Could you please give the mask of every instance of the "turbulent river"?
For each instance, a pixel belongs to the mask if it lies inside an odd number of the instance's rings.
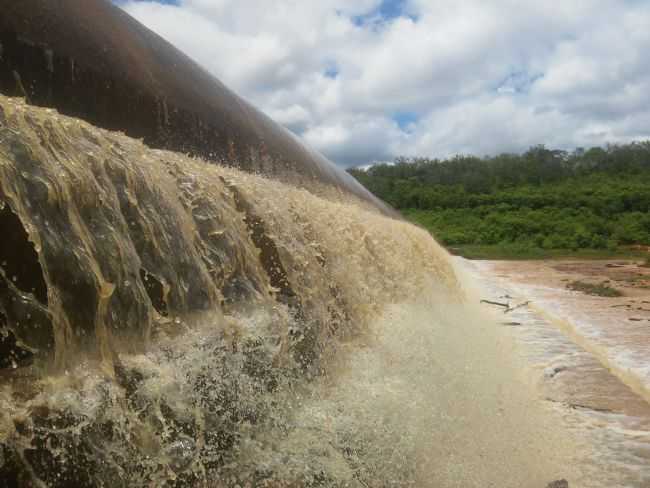
[[[592,486],[607,468],[587,461],[593,450],[571,429],[571,419],[543,400],[515,339],[482,307],[446,252],[424,231],[402,221],[385,217],[358,201],[327,189],[311,191],[170,152],[151,150],[138,141],[13,99],[0,98],[0,404],[0,485],[70,487],[98,486],[315,487],[544,487],[550,481],[566,477],[572,486]]]

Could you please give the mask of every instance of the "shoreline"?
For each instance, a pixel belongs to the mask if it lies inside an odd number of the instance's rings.
[[[631,305],[650,300],[650,290],[630,282],[627,287],[624,278],[637,271],[632,262],[554,261],[472,261],[456,257],[454,262],[461,273],[468,275],[476,296],[493,301],[509,302],[511,307],[530,302],[504,315],[502,307],[486,304],[482,305],[486,313],[500,320],[504,333],[513,337],[523,360],[524,373],[536,386],[540,401],[546,402],[561,413],[566,425],[590,446],[591,453],[584,455],[580,467],[586,474],[583,486],[611,486],[642,487],[650,484],[650,405],[647,393],[646,360],[643,351],[650,342],[650,322],[627,320],[641,311]],[[608,278],[612,286],[624,292],[622,297],[598,297],[567,289],[566,285],[572,281],[598,282]],[[639,274],[650,275],[645,268]]]
[[[650,283],[650,270],[639,266],[632,261],[606,261],[598,262],[578,260],[558,261],[549,260],[513,262],[503,261],[481,261],[476,264],[481,271],[497,277],[506,282],[531,304],[527,305],[557,326],[574,342],[594,355],[623,382],[650,403],[650,365],[647,361],[650,341]],[[596,286],[607,286],[621,294],[621,296],[599,296],[569,289],[569,284],[578,282]]]

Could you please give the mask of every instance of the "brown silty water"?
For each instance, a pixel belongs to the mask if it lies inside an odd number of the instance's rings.
[[[171,152],[151,150],[138,141],[13,99],[0,98],[0,220],[4,239],[0,247],[0,478],[5,486],[181,486],[486,487],[536,487],[563,476],[580,487],[582,458],[565,419],[543,402],[525,375],[514,341],[468,298],[446,252],[422,229],[381,215],[353,198],[323,189],[319,195],[259,176],[215,166]]]
[[[584,445],[585,458],[581,465],[588,486],[646,487],[650,485],[650,408],[648,404],[647,359],[648,329],[643,306],[650,298],[642,283],[648,271],[632,262],[582,261],[489,261],[473,262],[458,260],[458,265],[472,275],[480,297],[499,303],[527,305],[504,314],[499,306],[485,305],[499,319],[504,330],[522,346],[518,351],[528,368],[527,374],[545,400],[552,404]],[[605,281],[624,295],[619,297],[594,296],[569,289],[574,281],[600,284]]]

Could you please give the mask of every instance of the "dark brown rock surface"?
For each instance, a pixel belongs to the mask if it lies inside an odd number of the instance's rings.
[[[567,480],[563,479],[561,480],[557,480],[552,482],[547,485],[547,488],[569,488],[569,485]]]

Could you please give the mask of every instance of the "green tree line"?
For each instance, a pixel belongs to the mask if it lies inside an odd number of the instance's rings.
[[[350,173],[373,193],[404,213],[407,217],[429,229],[442,243],[451,246],[479,245],[509,247],[513,249],[616,249],[622,245],[650,245],[650,141],[577,150],[569,152],[536,146],[521,154],[503,154],[490,157],[458,156],[446,160],[422,158],[398,158],[392,163],[374,165],[367,169],[350,169]]]

